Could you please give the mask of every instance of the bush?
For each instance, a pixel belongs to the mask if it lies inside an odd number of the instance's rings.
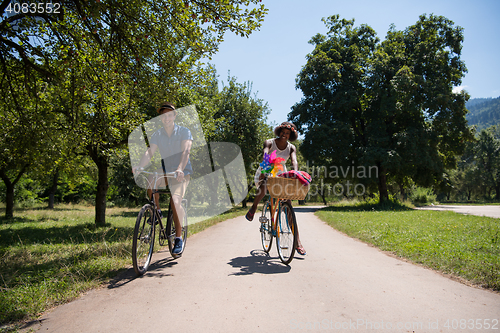
[[[436,193],[435,195],[433,189],[430,188],[418,187],[419,186],[412,188],[409,198],[413,204],[420,204],[418,205],[430,204],[436,202]]]

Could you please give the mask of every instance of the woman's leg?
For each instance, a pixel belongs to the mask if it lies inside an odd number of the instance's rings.
[[[255,213],[257,209],[257,205],[258,205],[265,195],[267,190],[266,182],[262,182],[259,188],[258,187],[258,191],[251,208],[250,209],[247,213],[246,216],[247,220],[252,221]]]
[[[295,233],[297,237],[297,244],[296,249],[299,254],[304,255],[306,254],[306,252],[304,248],[301,243],[299,235],[298,225],[296,222],[296,228]],[[291,205],[291,200],[287,200],[290,205]]]

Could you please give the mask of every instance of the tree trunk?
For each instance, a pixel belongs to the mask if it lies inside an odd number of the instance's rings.
[[[108,179],[108,168],[109,164],[108,157],[97,152],[99,151],[98,147],[89,148],[90,155],[96,165],[98,169],[98,179],[96,195],[95,210],[95,223],[97,227],[105,226],[106,202],[107,191],[109,186]]]
[[[13,218],[14,197],[14,185],[10,182],[11,181],[7,182],[4,181],[6,186],[6,205],[5,218]]]
[[[95,216],[95,220],[96,226],[105,226],[106,201],[107,191],[109,186],[107,177],[108,173],[108,167],[107,158],[102,157],[101,162],[98,166],[98,178],[96,198]]]
[[[0,178],[4,181],[6,188],[6,203],[5,218],[13,218],[14,196],[14,188],[17,183],[21,178],[28,168],[29,164],[25,164],[21,170],[14,181],[11,181],[5,172],[5,170],[0,170]]]
[[[326,198],[322,189],[319,193],[325,206],[327,205]],[[299,203],[300,205],[300,200]]]
[[[401,183],[399,184],[400,192],[401,201],[404,201],[406,199],[406,195],[405,190],[403,183]]]
[[[376,164],[379,170],[379,181],[378,185],[379,193],[379,197],[380,203],[389,199],[388,195],[387,186],[387,178],[386,171],[385,167],[382,166],[380,162]]]
[[[49,190],[49,196],[48,209],[54,209],[55,194],[57,190],[59,174],[59,170],[57,169],[56,169],[53,176],[52,180],[52,184]]]

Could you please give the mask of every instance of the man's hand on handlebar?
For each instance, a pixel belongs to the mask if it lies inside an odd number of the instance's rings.
[[[177,170],[175,171],[177,176],[176,179],[178,182],[182,182],[184,179],[184,172],[181,170]]]
[[[132,172],[134,175],[142,171],[143,170],[145,169],[142,167],[136,166],[132,168]]]

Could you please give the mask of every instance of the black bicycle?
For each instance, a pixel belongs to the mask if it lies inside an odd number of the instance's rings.
[[[151,263],[152,255],[155,250],[155,241],[156,229],[158,229],[158,243],[160,247],[167,244],[171,255],[175,259],[181,256],[185,248],[187,237],[188,228],[187,219],[187,200],[183,198],[181,205],[184,210],[184,217],[181,223],[181,237],[183,241],[182,249],[179,254],[174,254],[173,251],[175,241],[176,233],[175,225],[173,217],[173,207],[171,207],[171,200],[169,200],[169,205],[166,214],[167,220],[165,228],[157,206],[153,198],[156,193],[165,193],[169,194],[170,192],[166,190],[159,190],[156,183],[163,178],[176,178],[176,172],[168,173],[148,172],[140,169],[135,176],[146,175],[153,175],[153,184],[151,197],[148,198],[149,202],[143,206],[138,214],[134,230],[132,249],[132,259],[134,269],[137,275],[142,275],[147,271]]]

